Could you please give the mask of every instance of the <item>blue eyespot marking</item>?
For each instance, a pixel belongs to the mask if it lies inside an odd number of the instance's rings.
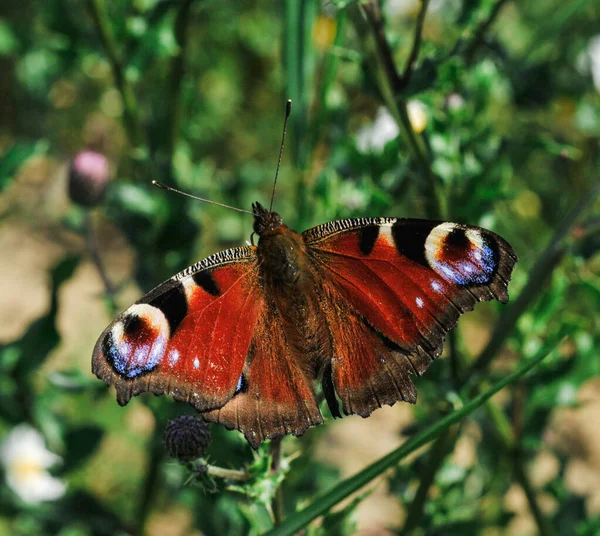
[[[240,375],[234,394],[235,394],[239,393],[242,389],[243,388],[244,380],[243,375]]]
[[[127,378],[133,379],[156,368],[164,357],[169,337],[169,326],[163,313],[158,309],[147,304],[135,304],[121,320],[115,323],[105,337],[103,343],[103,350],[107,360],[118,374]],[[174,365],[178,357],[171,352],[170,363]]]
[[[458,285],[485,284],[490,282],[497,268],[494,250],[490,246],[481,232],[475,229],[462,229],[455,224],[444,223],[433,229],[426,241],[426,256],[431,267],[446,280]]]

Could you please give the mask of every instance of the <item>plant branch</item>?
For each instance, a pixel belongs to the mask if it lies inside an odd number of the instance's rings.
[[[408,85],[411,77],[414,65],[418,57],[421,43],[422,41],[422,35],[423,27],[429,2],[429,0],[421,0],[421,7],[417,17],[414,36],[413,45],[403,73],[398,82],[400,86],[396,89],[398,90],[402,89]]]
[[[271,467],[270,469],[271,473],[277,473],[281,470],[282,448],[283,435],[272,440],[270,445],[271,463]],[[283,495],[282,484],[277,487],[272,503],[272,507],[275,523],[277,525],[283,522],[285,514],[284,509],[284,499]]]
[[[137,534],[142,535],[146,534],[146,524],[152,505],[153,499],[159,483],[160,467],[162,461],[164,457],[164,449],[162,432],[155,428],[150,441],[150,454],[146,474],[138,507],[137,518]]]
[[[142,146],[142,135],[137,112],[138,108],[134,92],[127,80],[124,69],[119,58],[117,50],[117,46],[105,13],[103,0],[87,0],[87,5],[98,35],[107,55],[111,68],[116,86],[122,98],[125,127],[132,145],[136,149]]]
[[[177,54],[173,57],[169,82],[169,89],[167,122],[166,160],[170,175],[173,175],[172,163],[173,155],[180,125],[182,111],[180,101],[182,84],[185,74],[185,68],[188,38],[188,30],[190,19],[190,12],[192,4],[194,0],[183,0],[178,9],[175,21],[174,36],[179,48]]]
[[[541,509],[538,501],[536,492],[528,477],[522,460],[520,455],[517,453],[513,462],[514,474],[515,478],[525,493],[532,513],[536,522],[540,536],[554,536],[555,532],[548,520],[543,513]]]
[[[428,463],[423,472],[421,478],[415,497],[407,510],[408,514],[402,530],[400,532],[407,535],[412,531],[418,527],[421,520],[429,491],[435,479],[436,474],[454,445],[458,434],[458,427],[453,427],[448,429],[439,436],[432,447],[429,456]]]
[[[372,0],[369,3],[350,6],[349,11],[356,29],[367,53],[373,60],[369,64],[382,97],[383,101],[401,129],[424,176],[424,194],[427,216],[434,219],[443,218],[444,210],[443,200],[439,188],[438,180],[431,168],[424,143],[420,136],[415,133],[409,119],[405,101],[397,96],[398,81],[399,77],[394,63],[391,49],[383,31],[383,21],[376,1]]]
[[[105,297],[113,314],[117,314],[117,308],[114,297],[116,293],[116,289],[109,277],[106,271],[97,244],[92,219],[90,212],[87,209],[84,216],[85,238],[87,250],[100,277],[103,283],[105,291]]]
[[[493,23],[494,23],[500,12],[504,6],[509,0],[497,0],[487,18],[482,21],[475,29],[473,32],[473,37],[467,44],[464,49],[464,55],[467,61],[471,60],[473,55],[476,50],[484,41],[485,37]]]
[[[228,469],[213,465],[207,464],[203,466],[207,474],[213,477],[229,480],[240,481],[242,482],[250,480],[250,475],[245,471],[240,470]]]

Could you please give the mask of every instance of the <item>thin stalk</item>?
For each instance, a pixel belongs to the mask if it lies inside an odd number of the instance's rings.
[[[330,88],[335,78],[340,59],[339,55],[333,52],[342,46],[347,17],[346,10],[338,10],[336,18],[336,34],[332,45],[326,54],[323,66],[321,81],[313,115],[313,131],[311,145],[311,153],[320,141],[323,128],[327,121],[329,113],[327,102]]]
[[[453,384],[454,389],[459,390],[462,383],[461,377],[463,369],[461,355],[458,345],[458,329],[454,328],[448,333],[449,355],[451,379]]]
[[[150,513],[155,493],[158,487],[160,472],[160,467],[165,454],[162,432],[157,428],[154,432],[150,441],[150,454],[147,467],[145,480],[143,486],[138,507],[137,520],[137,534],[142,535],[146,534],[145,529],[148,517]]]
[[[84,221],[86,246],[91,259],[104,285],[104,293],[110,309],[113,315],[117,313],[117,306],[115,300],[116,289],[109,277],[106,271],[97,245],[91,213],[85,210]]]
[[[502,8],[509,0],[497,0],[487,17],[482,21],[473,29],[469,27],[463,31],[461,36],[456,42],[445,58],[448,59],[454,56],[464,54],[467,60],[471,59],[474,52],[483,42],[487,33],[499,14]]]
[[[174,34],[178,47],[178,51],[172,60],[169,84],[168,110],[167,121],[166,160],[169,170],[169,174],[173,175],[173,167],[172,160],[179,131],[182,112],[180,102],[182,85],[185,74],[185,68],[188,38],[188,30],[190,19],[190,12],[192,4],[194,0],[184,0],[180,5],[177,12],[174,29]]]
[[[138,117],[138,107],[135,95],[125,75],[125,71],[118,54],[116,42],[112,33],[104,8],[104,0],[87,0],[87,5],[98,35],[107,55],[111,68],[116,86],[122,98],[123,104],[124,123],[132,146],[137,149],[143,145],[140,124]]]
[[[208,464],[204,466],[204,467],[207,474],[213,477],[229,480],[240,481],[242,482],[250,480],[250,476],[247,472],[240,470],[228,469]]]
[[[528,500],[529,506],[537,525],[540,536],[554,536],[556,533],[551,524],[543,513],[541,509],[538,501],[536,492],[526,472],[521,456],[517,453],[514,460],[514,474],[515,478],[522,488]]]
[[[590,0],[574,0],[570,2],[565,2],[558,4],[556,8],[549,12],[547,17],[542,17],[539,24],[535,26],[536,30],[531,41],[530,45],[520,59],[522,62],[527,61],[532,63],[539,59],[539,52],[549,40],[556,44],[560,34],[577,14],[590,3]]]
[[[392,53],[383,31],[383,24],[380,11],[376,2],[372,1],[365,4],[354,5],[348,9],[367,54],[373,59],[369,64],[384,102],[400,128],[423,174],[424,182],[424,196],[426,204],[426,210],[428,218],[437,219],[443,217],[444,211],[443,199],[440,190],[439,182],[431,168],[424,142],[419,135],[415,133],[409,119],[405,100],[395,97],[399,79],[394,63]]]
[[[417,492],[411,504],[407,509],[408,515],[401,531],[402,534],[409,534],[418,527],[421,520],[429,491],[437,473],[447,456],[451,451],[455,443],[458,433],[458,427],[451,427],[441,434],[437,439],[431,449],[427,465],[422,474]]]
[[[273,498],[272,505],[272,510],[274,518],[274,524],[278,525],[283,522],[285,516],[284,505],[284,497],[282,488],[282,484],[280,484],[277,489]],[[277,473],[281,470],[282,448],[282,444],[283,436],[272,440],[270,445],[271,465],[271,473]]]
[[[422,38],[422,33],[427,10],[429,2],[429,0],[421,0],[421,7],[417,17],[414,36],[413,45],[403,73],[400,80],[402,89],[407,86],[410,80],[414,65],[418,57]]]
[[[490,28],[497,18],[503,7],[510,0],[498,0],[494,5],[489,15],[482,23],[478,25],[474,32],[474,36],[467,45],[464,52],[465,57],[469,62],[475,51],[483,42]]]

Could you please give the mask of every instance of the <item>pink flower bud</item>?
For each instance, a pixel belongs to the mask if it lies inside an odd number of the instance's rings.
[[[109,163],[105,156],[98,152],[90,150],[83,150],[76,155],[72,161],[69,172],[69,182],[68,187],[69,195],[72,201],[80,205],[87,207],[93,207],[102,201],[109,183],[110,175]]]

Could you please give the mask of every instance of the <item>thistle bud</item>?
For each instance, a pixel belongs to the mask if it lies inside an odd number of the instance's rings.
[[[109,165],[108,161],[104,155],[98,152],[90,150],[83,150],[76,155],[72,161],[69,172],[69,180],[68,187],[69,195],[72,201],[80,205],[87,207],[93,207],[102,201],[109,183],[110,173]]]
[[[192,415],[182,415],[170,421],[165,428],[164,437],[165,444],[170,456],[178,459],[182,461],[191,461],[204,456],[211,442],[211,436],[208,423]]]

